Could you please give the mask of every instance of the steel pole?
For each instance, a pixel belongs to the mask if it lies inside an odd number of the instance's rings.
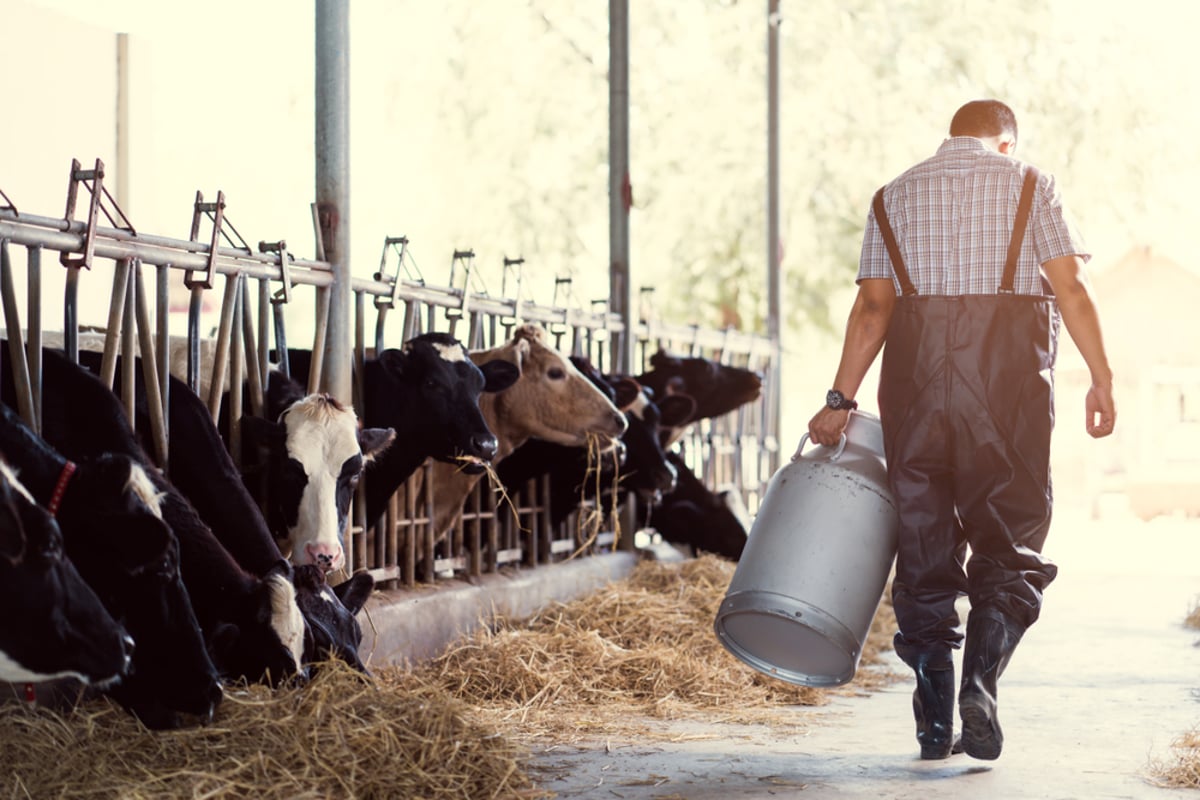
[[[780,0],[768,0],[767,33],[768,82],[767,89],[767,331],[771,349],[771,378],[768,391],[768,414],[769,436],[777,441],[781,429],[781,391],[782,357],[780,312],[781,308],[781,238],[780,234],[779,55]],[[775,447],[770,468],[772,472],[778,467],[778,447]]]
[[[335,277],[331,286],[328,333],[325,338],[322,388],[349,406],[352,398],[351,369],[351,321],[353,294],[351,287],[349,205],[349,0],[315,0],[315,195],[325,259],[330,264]]]
[[[610,274],[610,310],[619,316],[624,326],[624,335],[613,337],[612,371],[634,374],[640,371],[633,362],[635,344],[630,263],[630,211],[632,203],[629,162],[628,0],[610,0],[609,124]]]

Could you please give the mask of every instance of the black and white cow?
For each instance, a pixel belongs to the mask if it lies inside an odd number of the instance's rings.
[[[650,369],[635,377],[639,384],[652,390],[657,402],[662,402],[668,395],[685,393],[695,401],[695,408],[690,418],[674,428],[663,430],[664,445],[668,446],[678,439],[686,425],[699,420],[719,417],[759,398],[762,388],[762,379],[759,374],[749,369],[723,364],[713,360],[699,357],[678,357],[661,350],[650,357]]]
[[[281,559],[277,568],[260,577],[245,570],[220,542],[179,489],[154,468],[146,470],[162,499],[163,518],[179,540],[181,573],[215,666],[225,678],[278,681],[301,671],[305,628],[291,581],[290,565]],[[87,369],[72,362],[56,350],[43,349],[44,408],[43,423],[45,438],[65,455],[75,460],[107,453],[122,453],[147,467],[154,467],[131,429],[120,400]]]
[[[674,466],[677,474],[677,486],[673,491],[663,496],[661,502],[650,506],[644,525],[654,529],[668,542],[715,554],[734,561],[739,560],[747,541],[750,528],[749,516],[737,492],[731,490],[718,492],[711,490],[696,476],[678,453],[670,452],[668,458]]]
[[[62,533],[51,514],[36,503],[7,464],[0,459],[0,648],[0,682],[37,682],[69,678],[102,688],[119,680],[129,671],[133,641],[82,578],[64,552]]]
[[[260,509],[244,484],[204,403],[181,381],[171,376],[169,380],[169,427],[168,476],[240,567],[261,578],[286,573],[281,552],[268,529]],[[328,651],[353,657],[352,664],[356,663],[361,636],[355,617],[361,607],[349,608],[338,602],[330,602],[323,591],[319,597],[306,597],[311,582],[297,581],[292,576],[297,605],[303,615],[306,629],[302,663],[307,664],[324,659]],[[137,383],[136,417],[138,430],[143,432],[151,429],[142,382]],[[315,639],[308,629],[314,627],[334,635],[344,634],[351,637],[324,643],[319,634]],[[375,582],[368,575],[354,578],[356,587],[365,584],[368,595]],[[90,356],[81,352],[81,359],[91,366]],[[321,612],[315,618],[309,614],[312,610]]]
[[[408,340],[398,349],[386,349],[364,364],[363,424],[373,427],[395,429],[397,442],[368,465],[365,475],[366,519],[372,525],[383,513],[390,498],[427,458],[463,465],[464,471],[478,473],[496,456],[497,441],[479,409],[479,394],[506,390],[521,376],[518,367],[502,359],[475,366],[462,342],[445,333],[425,333]],[[291,376],[306,384],[311,363],[310,351],[288,350]]]
[[[356,413],[326,393],[305,394],[298,383],[273,370],[269,374],[265,418],[249,416],[242,417],[243,451],[247,459],[261,448],[265,450],[265,497],[256,498],[265,504],[269,529],[295,565],[316,564],[327,572],[339,570],[345,565],[344,537],[356,488],[367,465],[387,449],[396,436],[393,428],[360,428]]]
[[[30,429],[10,407],[0,404],[0,449],[19,472],[26,488],[40,504],[54,509],[69,558],[112,616],[120,621],[137,643],[133,656],[133,672],[107,691],[151,729],[175,728],[181,724],[180,713],[210,717],[222,697],[220,684],[180,573],[178,541],[161,517],[158,494],[141,464],[122,454],[106,454],[96,458],[70,462]],[[3,392],[11,392],[10,376],[4,370]]]
[[[307,622],[305,651],[311,663],[318,663],[327,658],[342,660],[360,672],[368,672],[358,653],[363,633],[355,615],[362,609],[374,588],[374,581],[368,573],[360,572],[334,587],[327,585],[324,569],[310,564],[295,567],[294,574],[298,602]]]

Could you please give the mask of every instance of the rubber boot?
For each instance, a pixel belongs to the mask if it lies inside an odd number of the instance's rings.
[[[999,757],[1003,743],[1003,735],[997,713],[997,684],[1023,633],[1023,629],[1014,622],[995,612],[978,614],[972,612],[968,619],[963,662],[963,675],[959,698],[959,704],[962,723],[962,750],[971,756],[983,760],[993,760]]]
[[[914,671],[917,685],[914,691],[912,703],[921,758],[927,760],[938,760],[947,758],[954,752],[962,752],[954,749],[956,744],[953,733],[955,687],[955,674],[952,656],[948,648],[919,649],[907,647],[902,642],[896,642],[896,652]]]

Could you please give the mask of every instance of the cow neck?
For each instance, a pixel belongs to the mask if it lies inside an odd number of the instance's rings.
[[[48,502],[46,508],[51,517],[56,517],[59,508],[69,482],[76,469],[76,464],[67,459],[64,463],[58,479]]]

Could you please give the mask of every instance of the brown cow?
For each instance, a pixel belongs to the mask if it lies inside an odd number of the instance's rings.
[[[503,346],[489,350],[471,352],[473,363],[482,364],[497,359],[516,364],[521,375],[511,387],[499,392],[480,395],[479,404],[485,420],[497,439],[498,446],[493,465],[532,437],[569,446],[585,446],[590,437],[598,437],[601,450],[611,449],[628,425],[625,416],[567,357],[551,347],[541,326],[530,323],[517,327],[511,340]],[[431,465],[434,494],[434,527],[439,541],[448,532],[480,475],[467,473],[454,464],[436,462]]]

